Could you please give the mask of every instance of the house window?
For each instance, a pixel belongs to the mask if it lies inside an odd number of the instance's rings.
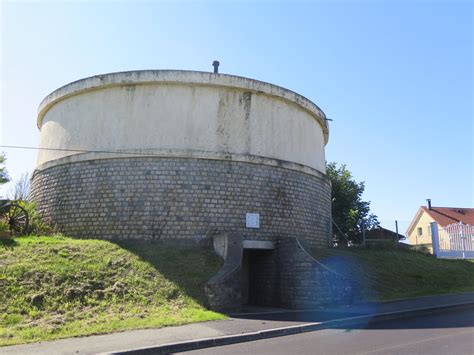
[[[423,235],[422,228],[423,227],[419,227],[417,228],[418,236],[422,236]]]

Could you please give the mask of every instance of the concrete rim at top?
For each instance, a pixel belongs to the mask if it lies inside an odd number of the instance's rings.
[[[233,75],[223,74],[217,74],[209,72],[178,70],[141,70],[137,71],[130,71],[110,73],[88,77],[65,85],[54,91],[43,99],[38,110],[37,127],[41,129],[43,118],[49,109],[58,102],[73,96],[87,92],[102,89],[107,87],[137,85],[151,85],[155,83],[168,84],[176,84],[183,83],[196,86],[208,86],[236,88],[260,94],[276,97],[294,104],[300,107],[311,114],[321,126],[323,131],[325,144],[328,142],[329,130],[325,114],[317,105],[303,96],[282,87],[261,81]]]

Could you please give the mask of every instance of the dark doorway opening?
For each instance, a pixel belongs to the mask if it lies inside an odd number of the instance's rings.
[[[275,252],[272,250],[248,249],[244,249],[242,258],[241,273],[241,289],[242,305],[263,306],[274,306],[277,301],[277,286],[275,282],[276,277],[276,267]]]

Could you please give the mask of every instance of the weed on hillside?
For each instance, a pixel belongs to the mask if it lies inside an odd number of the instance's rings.
[[[96,240],[78,240],[60,236],[40,237],[30,236],[4,240],[0,245],[0,345],[4,345],[74,336],[102,333],[121,330],[183,324],[192,322],[220,319],[225,317],[205,309],[204,283],[219,270],[221,260],[209,250],[199,249],[171,248],[159,243],[141,242],[134,243],[131,251],[111,242]]]

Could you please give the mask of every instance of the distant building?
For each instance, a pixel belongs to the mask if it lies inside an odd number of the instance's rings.
[[[397,234],[396,232],[381,227],[377,227],[377,228],[372,229],[365,232],[365,240],[366,242],[373,241],[392,241],[397,242],[401,240],[405,239],[405,236],[401,234]]]
[[[433,207],[428,199],[428,206],[421,206],[413,219],[406,232],[406,235],[411,245],[423,246],[432,251],[432,242],[430,224],[432,222],[437,222],[440,234],[444,232],[443,228],[449,225],[462,222],[463,224],[474,225],[474,208],[448,207]]]

